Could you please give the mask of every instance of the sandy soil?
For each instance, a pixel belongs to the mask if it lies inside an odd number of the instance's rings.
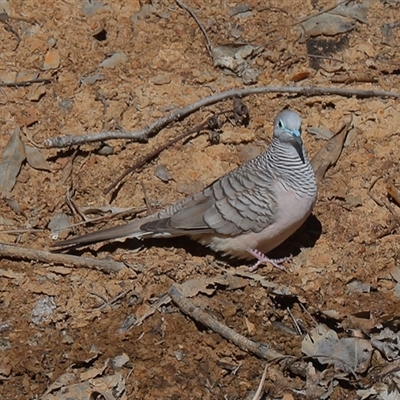
[[[192,300],[224,324],[255,341],[267,343],[283,354],[301,357],[301,343],[305,333],[323,321],[344,337],[356,331],[366,335],[375,327],[396,319],[399,306],[397,282],[399,205],[388,196],[388,183],[400,189],[399,166],[400,104],[394,99],[370,97],[259,95],[244,99],[251,115],[248,127],[225,123],[219,144],[211,144],[207,132],[171,147],[131,175],[112,194],[104,195],[102,191],[136,160],[209,117],[211,112],[231,108],[231,101],[208,107],[152,136],[146,144],[123,140],[85,144],[62,149],[46,149],[43,144],[49,138],[111,130],[135,131],[175,110],[212,94],[244,86],[242,77],[214,66],[203,37],[193,18],[172,0],[152,2],[112,1],[96,8],[86,1],[9,1],[8,15],[27,20],[10,19],[1,25],[0,77],[3,82],[46,77],[52,81],[24,87],[2,87],[0,93],[1,148],[2,152],[17,127],[24,145],[38,147],[49,170],[35,169],[25,161],[12,191],[0,201],[3,231],[21,230],[17,233],[0,233],[0,242],[38,250],[48,250],[52,240],[48,225],[57,213],[65,213],[73,224],[83,220],[66,199],[70,198],[77,209],[107,207],[145,209],[145,199],[155,208],[168,204],[203,187],[268,146],[275,114],[286,106],[300,112],[304,122],[304,141],[311,158],[327,141],[306,132],[310,126],[336,131],[352,116],[355,129],[337,164],[330,168],[319,188],[319,199],[312,218],[295,238],[278,251],[293,257],[287,274],[266,266],[256,274],[286,290],[291,296],[278,296],[250,277],[244,286],[233,291],[220,287],[208,294],[197,294]],[[8,257],[1,259],[1,329],[0,390],[2,399],[40,398],[57,379],[64,377],[60,387],[97,378],[108,388],[106,376],[118,376],[125,389],[113,398],[144,399],[247,399],[257,389],[266,362],[240,349],[186,316],[169,302],[152,311],[152,306],[174,284],[194,278],[215,277],[234,267],[246,271],[246,264],[229,262],[189,240],[150,241],[134,252],[131,242],[93,246],[74,253],[87,257],[110,258],[127,264],[119,273],[112,273]],[[399,86],[399,6],[397,2],[377,1],[370,6],[366,23],[354,20],[354,29],[344,33],[301,40],[296,21],[334,5],[334,1],[279,0],[267,2],[249,0],[250,13],[236,16],[229,12],[240,3],[188,1],[188,5],[199,16],[213,46],[229,43],[248,43],[265,48],[247,62],[253,85],[309,85],[366,89],[397,90]],[[271,363],[263,388],[270,398],[315,398],[308,380]],[[376,355],[364,373],[334,387],[331,399],[357,398],[356,389],[372,385],[370,370],[377,371],[387,363]],[[142,323],[127,330],[120,329],[129,317],[137,319],[147,314]],[[155,174],[158,164],[168,169],[171,179],[164,182]],[[72,235],[93,230],[94,223],[70,229]],[[108,361],[125,354],[127,360],[120,369]],[[34,317],[44,303],[51,312],[46,316]],[[301,336],[292,329],[295,318],[303,330]],[[64,398],[54,390],[52,398]]]

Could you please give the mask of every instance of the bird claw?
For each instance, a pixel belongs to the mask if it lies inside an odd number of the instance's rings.
[[[255,249],[248,248],[247,251],[248,252],[252,255],[258,260],[253,266],[249,266],[248,269],[250,272],[254,272],[258,269],[260,265],[266,264],[268,263],[281,270],[287,272],[286,268],[280,264],[286,261],[290,260],[290,257],[286,257],[278,259],[271,259],[261,252],[259,250]]]

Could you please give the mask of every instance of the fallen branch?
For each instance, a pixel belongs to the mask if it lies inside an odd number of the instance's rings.
[[[147,142],[150,136],[154,135],[170,124],[181,120],[200,109],[207,106],[212,105],[221,101],[237,97],[240,98],[251,95],[269,93],[280,93],[297,94],[306,96],[329,95],[338,95],[346,97],[350,97],[354,96],[362,98],[369,97],[385,97],[400,98],[400,93],[380,90],[368,90],[345,88],[313,87],[314,86],[303,87],[287,86],[289,87],[277,86],[265,86],[240,89],[234,89],[213,95],[202,99],[188,106],[179,109],[166,116],[155,121],[136,132],[124,132],[106,131],[93,134],[72,136],[72,135],[49,138],[44,141],[44,146],[48,148],[60,148],[83,144],[110,140],[115,139],[128,139],[132,141]]]
[[[212,316],[195,305],[186,297],[184,295],[177,285],[172,285],[168,293],[176,306],[178,306],[181,311],[206,327],[212,330],[231,342],[242,350],[253,354],[262,359],[270,361],[279,358],[285,358],[289,357],[272,350],[268,345],[253,341],[239,334],[232,329],[221,323]]]
[[[116,262],[112,260],[100,260],[64,254],[55,253],[39,250],[29,249],[21,247],[3,244],[0,244],[0,259],[5,258],[32,261],[39,261],[45,263],[66,265],[74,267],[100,270],[105,273],[118,272],[125,268],[124,264]]]

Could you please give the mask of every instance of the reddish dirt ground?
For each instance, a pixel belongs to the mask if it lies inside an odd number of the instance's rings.
[[[396,277],[399,264],[398,205],[388,197],[388,184],[400,189],[399,166],[400,106],[398,100],[376,97],[361,98],[332,95],[312,96],[265,94],[244,98],[251,116],[248,126],[224,125],[219,144],[211,144],[207,133],[171,147],[127,178],[112,195],[102,193],[134,161],[209,117],[211,112],[231,108],[231,101],[208,107],[160,131],[146,143],[112,139],[104,150],[104,143],[89,143],[62,149],[46,149],[43,144],[47,138],[112,130],[135,131],[172,111],[210,95],[245,85],[241,76],[214,66],[195,20],[173,1],[140,2],[20,1],[1,2],[11,18],[1,23],[0,78],[3,82],[46,77],[52,81],[24,87],[2,87],[0,92],[1,152],[17,127],[24,145],[37,147],[47,162],[48,170],[35,169],[25,162],[10,193],[1,195],[2,230],[18,233],[0,233],[0,242],[47,252],[52,241],[48,225],[56,213],[65,212],[75,224],[83,220],[68,204],[68,196],[77,207],[145,208],[145,197],[154,208],[166,205],[200,189],[266,147],[271,137],[273,116],[287,106],[302,114],[305,145],[311,158],[327,141],[308,133],[309,126],[337,131],[352,115],[355,128],[337,163],[329,169],[319,188],[319,198],[312,217],[299,234],[277,252],[293,256],[286,274],[267,266],[255,274],[291,293],[281,297],[249,277],[244,286],[233,291],[220,287],[208,295],[201,293],[190,299],[227,326],[253,340],[268,344],[279,353],[301,357],[302,336],[293,331],[293,319],[298,320],[304,334],[322,321],[344,336],[353,331],[365,332],[397,317],[399,302]],[[115,274],[87,268],[6,257],[1,258],[1,327],[0,391],[2,399],[41,398],[54,381],[62,377],[61,387],[98,378],[107,388],[106,376],[118,376],[125,390],[111,398],[144,399],[251,399],[260,382],[266,362],[240,349],[186,316],[170,302],[148,312],[173,284],[191,279],[217,276],[235,268],[245,272],[247,264],[231,262],[188,240],[152,240],[136,251],[131,251],[132,242],[91,246],[73,254],[125,262],[127,266]],[[286,85],[398,90],[399,86],[399,2],[372,1],[364,23],[355,20],[353,30],[328,37],[321,35],[301,41],[297,21],[334,5],[334,1],[303,0],[248,1],[249,13],[235,16],[230,12],[238,3],[189,1],[188,5],[203,23],[213,46],[229,43],[248,43],[266,48],[247,62],[258,73],[253,85]],[[318,398],[309,387],[309,380],[284,370],[279,363],[271,363],[264,385],[265,398]],[[357,398],[356,388],[372,386],[371,373],[360,373],[356,382],[335,385],[332,399]],[[50,302],[51,313],[38,321],[33,314],[41,300]],[[120,330],[127,317],[139,318],[149,312],[140,325]],[[156,174],[157,165],[165,167],[173,178],[164,183]],[[118,369],[107,361],[124,354],[128,361]],[[93,230],[93,224],[72,228],[71,236]],[[385,361],[375,355],[369,368],[381,369]],[[101,64],[113,54],[121,56],[112,66]],[[54,390],[43,398],[65,398]]]

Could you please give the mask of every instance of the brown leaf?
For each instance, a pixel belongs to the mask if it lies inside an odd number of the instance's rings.
[[[303,34],[300,39],[300,43],[304,43],[309,37],[313,37],[321,35],[332,36],[342,33],[347,32],[353,29],[355,25],[351,19],[339,15],[335,15],[330,13],[325,13],[320,15],[310,18],[302,23],[301,26],[303,29]]]
[[[26,155],[28,164],[33,168],[38,170],[42,170],[51,171],[51,170],[47,162],[44,157],[38,149],[34,147],[29,146],[25,146]]]
[[[20,132],[17,127],[12,135],[8,143],[3,152],[2,156],[2,160],[0,164],[0,193],[5,195],[11,192],[14,186],[22,164],[26,157],[25,147],[23,143],[20,138]]]
[[[346,137],[352,123],[352,117],[351,120],[342,126],[338,133],[333,136],[320,150],[313,158],[311,162],[316,178],[317,182],[321,182],[323,179],[328,168],[332,165],[336,163],[341,154]]]
[[[56,213],[52,218],[48,225],[48,227],[51,231],[53,237],[55,238],[59,238],[63,239],[67,237],[70,231],[71,227],[70,221],[68,216],[64,213]]]

